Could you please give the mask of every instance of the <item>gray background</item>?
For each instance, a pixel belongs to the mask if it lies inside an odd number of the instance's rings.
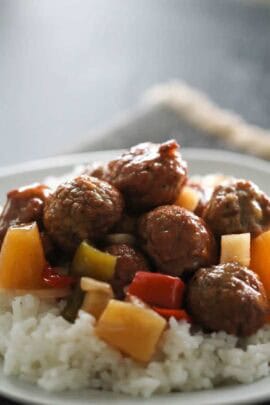
[[[0,166],[72,150],[86,137],[90,129],[110,121],[119,111],[133,107],[145,89],[154,83],[175,78],[181,78],[205,91],[219,104],[240,113],[251,122],[266,127],[270,127],[269,105],[270,101],[270,6],[257,2],[230,0],[37,0],[0,0]]]

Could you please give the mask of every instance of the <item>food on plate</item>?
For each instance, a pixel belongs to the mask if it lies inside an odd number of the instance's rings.
[[[87,292],[84,296],[81,308],[84,311],[89,313],[98,319],[104,311],[109,302],[113,297],[113,292],[111,287],[108,283],[102,282],[86,277],[81,277],[80,284],[81,290]]]
[[[243,234],[222,235],[221,240],[221,250],[220,263],[235,262],[245,266],[249,267],[250,263],[250,244],[251,238],[250,233],[241,233]]]
[[[230,334],[241,336],[248,336],[254,333],[264,325],[266,316],[268,311],[268,302],[264,287],[257,275],[252,271],[238,263],[231,262],[207,268],[202,268],[198,270],[189,284],[187,298],[187,305],[192,317],[207,330],[214,331],[223,330]]]
[[[156,273],[144,272],[141,271],[136,273],[130,285],[127,290],[127,293],[133,295],[137,297],[147,304],[156,307],[160,307],[170,309],[177,309],[181,307],[183,300],[184,288],[184,284],[180,278],[166,275],[160,273]]]
[[[187,163],[182,159],[177,142],[173,140],[160,144],[146,143],[135,146],[112,161],[88,165],[61,179],[55,179],[9,191],[0,219],[0,352],[5,375],[15,375],[37,384],[50,392],[88,387],[146,397],[161,393],[207,389],[230,382],[249,383],[269,375],[270,353],[270,198],[251,181],[215,174],[192,177],[188,176]]]
[[[176,199],[187,178],[187,167],[186,163],[182,158],[179,152],[179,145],[174,141],[170,141],[161,144],[143,143],[133,147],[129,151],[124,153],[119,158],[109,162],[106,174],[106,179],[123,193],[127,206],[135,212],[144,211],[162,205],[173,203]]]
[[[176,205],[167,205],[156,208],[145,214],[141,219],[139,225],[139,234],[142,240],[142,245],[144,249],[154,261],[158,269],[168,274],[179,276],[185,272],[192,272],[201,267],[215,262],[216,258],[216,246],[215,241],[210,229],[206,225],[203,220],[189,211]]]
[[[136,360],[143,362],[148,362],[153,355],[159,339],[166,326],[166,321],[154,311],[152,309],[139,307],[127,302],[111,300],[105,309],[98,322],[95,330],[98,336],[103,339],[108,343],[122,351],[124,353],[129,355]]]
[[[203,213],[203,218],[212,230],[215,235],[219,236],[224,234],[249,233],[256,236],[268,228],[270,224],[270,198],[264,193],[252,182],[244,180],[233,180],[227,184],[221,185],[216,187]]]
[[[123,200],[119,191],[109,184],[93,177],[82,175],[74,179],[58,186],[56,190],[50,195],[46,202],[44,210],[44,224],[48,233],[55,242],[65,251],[73,253],[80,242],[86,239],[93,240],[98,240],[106,234],[121,217],[123,209]]]
[[[193,187],[187,185],[182,188],[182,189],[175,203],[175,204],[188,210],[194,212],[198,206],[200,202],[201,198],[200,192]]]
[[[268,297],[270,300],[270,279],[269,275],[270,263],[270,230],[262,233],[251,241],[251,259],[250,268],[256,272],[259,276],[263,283]]]
[[[10,226],[7,231],[0,252],[0,288],[28,289],[42,288],[43,284],[42,276],[46,263],[43,248],[41,241],[40,236],[36,222],[25,225]]]
[[[94,247],[84,240],[79,246],[76,251],[71,265],[71,270],[72,274],[79,276],[84,276],[93,277],[105,281],[110,280],[113,278],[116,268],[116,257],[106,252],[104,252]]]
[[[114,292],[117,298],[123,299],[125,297],[124,288],[130,284],[135,276],[136,272],[141,271],[150,271],[150,267],[147,260],[140,251],[137,247],[131,246],[127,244],[121,243],[123,244],[114,244],[108,246],[104,249],[116,259],[116,263],[115,272],[111,282]]]
[[[9,227],[13,225],[20,225],[25,223],[36,222],[40,224],[42,223],[44,204],[50,193],[50,189],[48,186],[37,183],[32,184],[32,185],[9,191],[7,195],[7,199],[0,216],[0,246]]]

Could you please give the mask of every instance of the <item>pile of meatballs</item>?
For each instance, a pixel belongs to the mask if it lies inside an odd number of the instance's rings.
[[[177,142],[173,140],[161,144],[145,143],[133,147],[118,158],[105,165],[85,167],[82,174],[60,185],[54,191],[44,185],[36,184],[9,192],[0,219],[0,245],[9,226],[37,221],[48,261],[55,266],[64,261],[70,263],[79,244],[85,240],[102,250],[118,257],[114,278],[111,283],[117,298],[124,299],[125,289],[131,282],[137,271],[153,271],[182,278],[186,284],[185,306],[194,323],[199,325],[206,331],[222,331],[239,336],[248,336],[255,332],[264,324],[268,309],[268,303],[262,283],[253,271],[236,263],[219,264],[220,235],[250,232],[252,236],[256,236],[270,227],[270,199],[251,181],[232,179],[211,189],[199,181],[195,182],[188,178],[186,162],[182,159]],[[175,203],[184,185],[195,188],[201,197],[194,213],[183,208]]]

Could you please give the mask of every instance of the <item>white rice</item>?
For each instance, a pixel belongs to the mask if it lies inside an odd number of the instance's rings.
[[[255,335],[247,339],[238,339],[223,332],[208,335],[200,332],[191,335],[189,325],[185,322],[170,321],[170,326],[163,336],[154,359],[144,367],[121,354],[96,337],[93,332],[94,320],[91,316],[81,311],[78,318],[74,324],[70,324],[59,315],[63,304],[43,301],[36,297],[29,295],[13,298],[0,292],[0,354],[3,358],[3,367],[5,375],[15,375],[24,380],[32,382],[49,391],[58,391],[91,387],[147,397],[155,393],[166,393],[172,391],[186,391],[210,388],[218,384],[231,382],[248,383],[269,375],[270,349],[270,326],[265,326]]]

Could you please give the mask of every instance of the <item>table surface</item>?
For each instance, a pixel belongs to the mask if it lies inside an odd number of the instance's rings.
[[[120,111],[134,106],[145,89],[155,83],[175,78],[180,78],[206,92],[220,105],[238,112],[251,122],[266,127],[270,127],[269,107],[270,103],[270,6],[261,2],[233,0],[88,0],[30,0],[23,2],[12,0],[0,0],[0,135],[2,143],[0,150],[0,165],[8,164],[51,155],[75,148],[92,128],[108,122]]]

